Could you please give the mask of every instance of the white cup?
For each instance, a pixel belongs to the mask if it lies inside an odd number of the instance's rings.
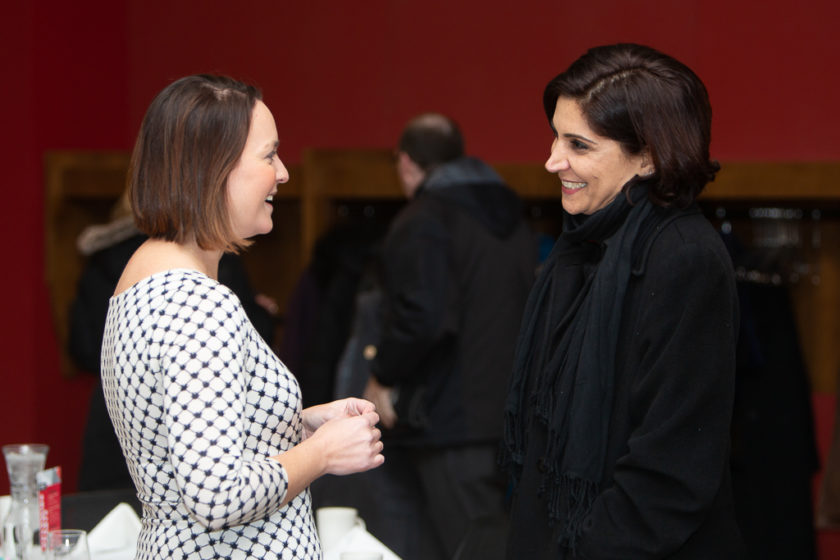
[[[340,560],[383,560],[383,553],[376,551],[346,551],[341,553]]]
[[[322,547],[324,551],[330,550],[338,541],[352,529],[357,526],[364,529],[365,525],[362,519],[358,516],[358,512],[355,508],[347,507],[324,507],[316,509],[316,523],[318,532]]]

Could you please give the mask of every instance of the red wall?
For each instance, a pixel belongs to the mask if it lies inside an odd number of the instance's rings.
[[[297,163],[305,146],[391,147],[404,121],[415,113],[432,109],[452,114],[464,128],[469,151],[492,161],[541,161],[548,153],[549,133],[541,107],[542,86],[589,46],[615,41],[640,41],[671,53],[695,69],[708,86],[715,114],[713,156],[725,160],[836,160],[840,155],[836,98],[840,80],[836,71],[840,40],[833,26],[840,15],[836,2],[685,0],[680,2],[604,0],[597,1],[525,0],[520,2],[371,0],[362,3],[192,0],[89,1],[82,5],[43,0],[6,6],[0,44],[2,67],[4,204],[0,205],[0,232],[5,243],[8,271],[0,276],[4,325],[0,344],[0,443],[40,440],[53,445],[47,462],[64,466],[67,490],[75,489],[79,442],[91,379],[60,379],[43,270],[43,190],[41,160],[44,149],[128,149],[150,97],[174,78],[194,72],[222,72],[259,84],[279,124],[282,157]],[[8,490],[6,478],[0,475],[0,494]]]
[[[540,106],[543,85],[590,45],[619,41],[641,41],[676,55],[695,69],[708,85],[715,110],[714,154],[721,159],[834,159],[840,152],[840,138],[830,120],[840,80],[835,70],[840,44],[834,25],[840,16],[840,7],[831,2],[684,0],[679,2],[607,0],[580,2],[557,0],[525,0],[521,2],[369,0],[363,3],[253,1],[254,11],[224,13],[230,3],[213,0],[198,12],[195,2],[134,2],[129,16],[129,87],[132,125],[138,122],[150,97],[172,78],[197,71],[218,70],[259,82],[276,116],[288,159],[295,161],[305,146],[390,146],[406,118],[421,110],[434,109],[451,113],[462,123],[472,152],[493,160],[538,160],[547,154],[549,135]]]
[[[2,94],[2,159],[4,204],[0,205],[0,233],[5,247],[5,272],[0,272],[3,327],[0,333],[0,444],[29,441],[47,442],[51,447],[47,464],[63,466],[67,490],[74,489],[79,457],[80,436],[93,377],[63,380],[58,373],[58,351],[50,317],[48,294],[44,276],[43,187],[42,156],[46,149],[124,148],[129,145],[130,132],[128,127],[126,13],[118,3],[99,0],[83,6],[57,2],[14,2],[4,7],[4,24],[0,39],[3,75]],[[0,493],[9,493],[6,474],[0,476]]]

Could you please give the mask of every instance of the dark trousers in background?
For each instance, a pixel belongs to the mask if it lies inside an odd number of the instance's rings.
[[[345,477],[323,477],[312,485],[313,507],[336,506],[356,507],[371,533],[404,560],[455,560],[503,558],[506,546],[507,528],[507,515],[504,505],[505,486],[496,464],[497,444],[483,444],[433,449],[400,447],[386,443],[385,464],[378,469]]]

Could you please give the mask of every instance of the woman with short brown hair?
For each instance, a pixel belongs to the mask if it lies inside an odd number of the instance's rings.
[[[216,280],[222,252],[242,249],[251,237],[272,230],[272,200],[279,184],[288,180],[288,173],[278,156],[278,137],[274,119],[255,88],[225,77],[200,75],[182,78],[164,89],[152,102],[143,122],[131,163],[130,193],[136,224],[149,237],[130,258],[110,302],[102,350],[102,379],[109,412],[144,511],[136,558],[319,558],[321,553],[312,517],[308,485],[321,474],[345,474],[372,469],[383,462],[377,414],[372,404],[357,398],[302,409],[298,383],[254,329],[235,295]]]

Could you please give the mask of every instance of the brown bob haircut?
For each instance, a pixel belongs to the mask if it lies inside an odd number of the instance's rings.
[[[708,158],[711,135],[711,108],[705,86],[692,70],[678,61],[649,47],[633,44],[618,44],[592,48],[546,85],[543,98],[545,112],[551,124],[558,97],[577,101],[590,128],[599,135],[617,141],[628,155],[636,155],[648,149],[656,173],[643,181],[649,185],[649,197],[656,205],[685,207],[693,202],[708,182],[713,180],[720,166]]]
[[[202,74],[181,78],[163,89],[151,103],[144,117],[131,159],[129,173],[129,191],[132,209],[137,227],[149,237],[182,243],[194,240],[201,249],[237,252],[251,243],[236,237],[231,227],[227,194],[227,180],[238,161],[244,148],[249,130],[254,106],[262,93],[256,88],[227,77]]]

